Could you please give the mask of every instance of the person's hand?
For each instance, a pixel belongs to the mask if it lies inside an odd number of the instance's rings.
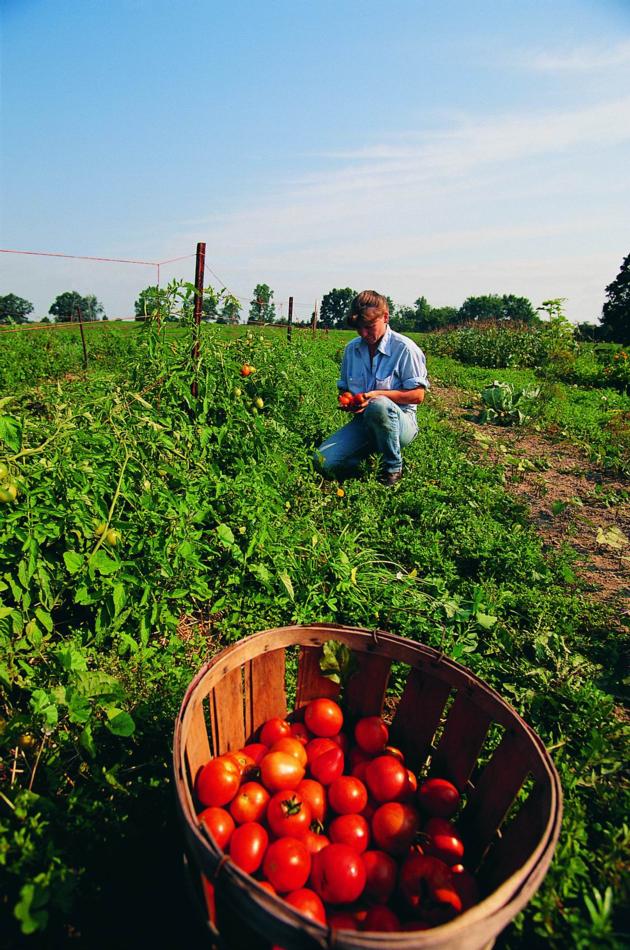
[[[338,400],[338,407],[344,411],[355,413],[364,411],[365,408],[369,400],[366,394],[362,393],[357,394],[353,394],[349,392],[344,392],[339,395]]]

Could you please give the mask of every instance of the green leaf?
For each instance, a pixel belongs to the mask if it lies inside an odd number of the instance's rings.
[[[90,565],[92,569],[97,571],[103,575],[111,575],[121,568],[119,563],[111,558],[101,549],[99,549],[90,560]]]
[[[46,723],[51,726],[55,725],[58,721],[58,709],[56,704],[52,701],[50,696],[42,689],[35,689],[31,695],[30,704],[35,715],[42,716]]]
[[[628,543],[628,539],[622,531],[617,526],[613,526],[605,530],[601,528],[598,529],[596,540],[598,544],[617,550],[622,550]]]
[[[286,590],[292,602],[295,598],[294,589],[290,578],[287,572],[280,572],[278,575],[279,578]]]
[[[111,707],[106,710],[108,718],[108,727],[113,734],[123,737],[130,737],[135,731],[135,724],[131,716],[126,712],[115,707]]]
[[[229,546],[234,545],[235,541],[233,533],[231,529],[228,525],[221,523],[216,527],[216,532],[220,540],[225,544]]]
[[[36,607],[35,613],[38,619],[47,632],[52,632],[53,628],[53,622],[50,614],[41,607]]]
[[[0,441],[4,441],[14,452],[19,452],[21,448],[22,438],[22,423],[17,419],[10,416],[0,416]]]
[[[120,583],[114,585],[112,593],[114,606],[114,612],[115,616],[118,616],[124,607],[126,598],[124,585]]]
[[[78,724],[87,723],[90,718],[92,713],[91,706],[88,699],[78,693],[73,692],[68,703],[68,713],[70,721]]]
[[[65,670],[82,671],[87,671],[87,664],[85,656],[74,646],[71,645],[66,647],[61,647],[56,651],[56,655],[61,665]]]
[[[63,556],[66,568],[71,575],[76,574],[82,567],[84,562],[84,558],[82,554],[72,551],[66,551]]]
[[[44,930],[48,921],[48,912],[46,908],[49,897],[48,889],[36,882],[23,885],[20,891],[20,899],[14,908],[14,915],[21,924],[21,932],[26,935],[34,933],[39,930]]]
[[[482,612],[477,611],[475,614],[475,618],[478,624],[485,629],[490,629],[496,623],[498,618],[495,616],[489,615]]]
[[[82,748],[87,752],[90,757],[94,758],[96,755],[96,747],[93,738],[91,726],[87,724],[80,735],[79,742]]]
[[[322,655],[320,659],[320,670],[324,676],[341,685],[345,685],[357,668],[357,662],[354,654],[347,645],[339,641],[329,640],[324,643],[322,649]]]

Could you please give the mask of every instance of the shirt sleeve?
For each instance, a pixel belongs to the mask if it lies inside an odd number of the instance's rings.
[[[422,387],[428,390],[431,387],[428,379],[425,356],[423,352],[411,340],[412,346],[407,346],[401,359],[399,369],[399,373],[402,383],[402,389],[409,390]]]

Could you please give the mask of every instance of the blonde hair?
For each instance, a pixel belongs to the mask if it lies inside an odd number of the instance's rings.
[[[389,314],[389,310],[387,298],[373,290],[365,290],[360,293],[353,299],[347,321],[348,325],[354,328],[361,324],[373,322],[378,317],[366,318],[365,310],[372,308],[379,311],[378,316]]]

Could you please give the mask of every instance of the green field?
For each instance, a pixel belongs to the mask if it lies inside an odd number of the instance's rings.
[[[183,891],[169,767],[173,722],[187,684],[208,656],[244,635],[272,626],[321,621],[380,627],[444,650],[496,688],[542,736],[559,770],[565,793],[565,819],[556,858],[537,897],[500,940],[504,947],[622,947],[626,938],[624,866],[628,845],[628,792],[621,776],[628,749],[623,709],[625,624],[613,605],[591,597],[570,544],[548,549],[530,520],[527,507],[507,490],[504,464],[478,461],[446,405],[432,394],[422,405],[420,433],[405,454],[405,479],[394,492],[379,485],[369,463],[361,481],[345,482],[343,496],[312,469],[312,449],[341,422],[334,400],[338,363],[349,333],[295,331],[289,347],[285,330],[205,327],[198,366],[192,366],[188,330],[113,326],[88,331],[89,368],[82,370],[81,343],[75,330],[0,335],[0,453],[19,494],[0,509],[0,681],[2,688],[0,855],[6,881],[1,899],[10,930],[2,946],[131,946],[145,941],[174,946],[197,938]],[[427,339],[429,375],[441,387],[457,391],[472,415],[479,410],[479,391],[495,379],[542,387],[529,426],[579,447],[592,470],[622,475],[630,469],[628,429],[630,398],[621,388],[585,387],[527,368],[479,367],[435,353]],[[243,362],[254,363],[258,372],[242,381],[238,371]],[[120,919],[132,921],[121,943]],[[257,396],[265,402],[260,413],[251,410]],[[195,374],[199,395],[190,395]]]

